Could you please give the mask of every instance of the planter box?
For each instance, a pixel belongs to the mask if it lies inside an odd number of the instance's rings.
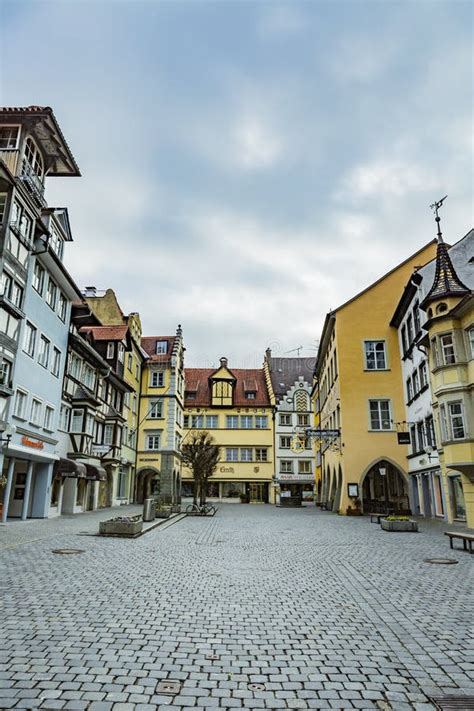
[[[156,512],[155,518],[165,519],[170,517],[170,513],[171,513],[170,509],[162,510],[164,509],[157,509]]]
[[[280,506],[283,507],[301,507],[302,503],[302,499],[299,497],[280,497]]]
[[[114,519],[100,522],[99,527],[99,533],[102,535],[111,535],[127,537],[133,536],[141,532],[143,527],[143,520],[133,521],[119,521]]]
[[[393,521],[385,519],[381,519],[380,524],[382,529],[386,531],[399,532],[418,532],[418,524],[415,520],[401,521]]]

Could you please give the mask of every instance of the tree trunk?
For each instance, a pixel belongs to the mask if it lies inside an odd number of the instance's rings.
[[[198,481],[195,477],[193,483],[193,503],[196,504],[197,504],[198,498],[198,491],[199,487],[198,485]]]

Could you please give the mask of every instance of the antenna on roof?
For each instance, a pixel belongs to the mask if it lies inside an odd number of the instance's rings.
[[[301,346],[300,346],[296,348],[285,352],[286,354],[289,353],[297,352],[297,355],[299,358],[300,352],[303,348],[302,344]]]
[[[438,213],[448,195],[446,195],[438,201],[430,205],[430,209],[431,208],[435,214],[435,220],[437,223],[437,232],[438,242],[443,242],[442,235],[440,228],[440,223],[441,219]]]

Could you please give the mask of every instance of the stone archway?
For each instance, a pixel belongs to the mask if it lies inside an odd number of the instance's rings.
[[[328,501],[331,510],[333,510],[334,505],[336,496],[336,472],[334,468],[333,467],[332,473],[330,476],[330,493]]]
[[[338,514],[340,506],[342,491],[342,471],[340,463],[338,469],[337,476],[334,470],[334,476],[336,479],[336,490],[332,510]]]
[[[148,467],[139,470],[136,475],[136,503],[142,503],[145,499],[154,495],[154,481],[159,478],[160,472],[156,468]]]
[[[404,514],[411,514],[410,508],[407,476],[395,463],[388,459],[381,459],[372,463],[366,470],[361,478],[362,500],[362,509],[364,513],[374,512]]]

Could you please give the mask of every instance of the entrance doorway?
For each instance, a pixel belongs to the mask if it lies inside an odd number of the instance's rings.
[[[266,493],[266,484],[262,483],[249,483],[249,503],[266,503]]]
[[[406,479],[396,466],[385,460],[381,460],[371,467],[367,472],[363,481],[362,489],[363,501],[363,509],[364,513],[376,512],[394,514],[403,514],[407,515],[411,514],[408,496],[408,488]]]

